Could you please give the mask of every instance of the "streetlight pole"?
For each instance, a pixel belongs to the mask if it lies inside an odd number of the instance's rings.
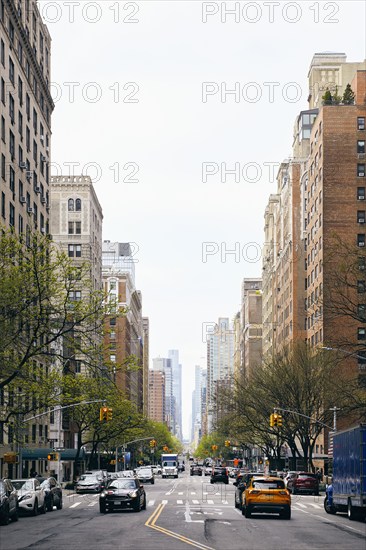
[[[333,411],[333,432],[335,433],[337,430],[337,411],[341,408],[334,406],[328,410]]]

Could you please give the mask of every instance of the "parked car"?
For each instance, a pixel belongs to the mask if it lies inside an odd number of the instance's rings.
[[[111,481],[106,489],[104,489],[99,498],[99,508],[101,513],[110,512],[114,510],[125,508],[133,509],[134,511],[139,512],[146,509],[146,494],[144,489],[139,480],[135,478],[127,479],[120,478],[120,479]]]
[[[100,477],[93,474],[83,474],[77,482],[76,487],[76,493],[87,493],[85,492],[99,493],[105,488],[106,484],[103,478]]]
[[[106,471],[108,470],[98,469],[94,469],[96,470],[89,470],[83,473],[86,475],[91,475],[99,477],[107,484],[107,483],[110,478],[110,473]]]
[[[117,477],[124,478],[131,478],[135,477],[135,471],[133,470],[125,470],[117,473],[120,475]]]
[[[38,479],[34,478],[28,479],[19,479],[11,481],[18,494],[18,500],[19,510],[36,516],[39,512],[45,514],[47,510],[46,503],[46,498],[44,489],[42,488]]]
[[[140,481],[141,482],[145,482],[153,484],[155,483],[155,477],[153,471],[151,467],[146,467],[148,468],[140,468],[137,472],[137,477]]]
[[[228,472],[226,467],[220,467],[214,466],[212,469],[210,483],[212,484],[218,481],[222,481],[226,484],[230,483],[229,482]]]
[[[250,518],[253,512],[268,513],[279,513],[280,517],[287,519],[291,519],[291,497],[290,492],[286,489],[284,481],[280,478],[276,477],[252,477],[244,491],[242,497],[242,513],[246,518]]]
[[[0,525],[8,525],[11,518],[14,522],[18,520],[18,514],[19,510],[18,503],[18,496],[17,491],[9,479],[0,479]]]
[[[155,475],[158,475],[162,473],[162,470],[160,466],[158,465],[154,465],[153,464],[152,469]]]
[[[211,477],[212,471],[212,466],[206,466],[204,471],[204,475],[206,476],[210,475]]]
[[[252,472],[248,472],[238,479],[240,481],[236,481],[232,484],[236,487],[235,491],[234,502],[235,507],[241,509],[242,505],[242,495],[250,480],[254,477],[264,477],[264,473]]]
[[[44,478],[39,476],[37,477],[45,493],[47,511],[53,511],[54,505],[59,511],[63,506],[63,498],[61,485],[57,481],[54,477]]]
[[[307,493],[319,496],[319,479],[317,474],[306,472],[298,472],[292,479],[288,481],[287,485],[287,489],[291,490],[292,494],[303,493]]]
[[[197,464],[193,464],[190,468],[190,476],[192,476],[197,475],[202,476],[202,467]]]

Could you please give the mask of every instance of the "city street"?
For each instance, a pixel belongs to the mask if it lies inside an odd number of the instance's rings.
[[[283,550],[319,549],[365,550],[366,525],[361,522],[352,522],[344,515],[329,516],[323,509],[323,496],[318,497],[301,495],[293,497],[291,521],[280,519],[275,515],[255,515],[250,519],[245,519],[239,510],[235,510],[233,479],[228,486],[220,483],[211,485],[208,477],[190,477],[186,472],[177,479],[156,479],[155,485],[145,485],[147,500],[147,510],[136,513],[129,510],[100,515],[98,503],[99,495],[77,495],[72,492],[64,492],[64,509],[36,517],[21,517],[17,523],[12,523],[0,529],[0,542],[2,550],[16,550],[32,548],[39,550],[51,548],[55,550],[76,549],[102,550],[107,549],[160,550],[164,548],[180,550],[189,546],[202,549],[259,550],[265,548]]]

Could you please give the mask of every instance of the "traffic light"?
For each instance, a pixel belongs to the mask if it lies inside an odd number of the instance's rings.
[[[229,441],[231,440],[225,440],[225,445],[226,447],[230,447],[231,442]]]
[[[169,447],[165,445],[163,448],[163,451],[167,452],[169,448],[167,448]]]
[[[280,416],[276,413],[274,413],[273,416],[273,425],[277,427],[278,425],[278,416]]]
[[[100,422],[107,421],[108,409],[107,407],[101,407],[100,410]]]
[[[106,420],[109,421],[113,420],[112,419],[113,412],[112,408],[107,408],[107,416]]]
[[[277,414],[277,425],[278,427],[282,427],[282,416],[281,414]]]
[[[47,455],[47,459],[50,461],[58,461],[59,457],[59,453],[50,453]]]
[[[153,439],[149,441],[151,442],[149,443],[151,448],[154,448],[156,445],[156,440]]]
[[[215,451],[218,449],[218,446],[214,444],[214,445],[211,446],[211,448],[214,452]]]
[[[274,416],[273,412],[270,416],[270,427],[273,427],[274,425]]]

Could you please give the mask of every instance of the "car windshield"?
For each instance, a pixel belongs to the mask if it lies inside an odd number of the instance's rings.
[[[14,481],[12,482],[15,489],[20,490],[20,489],[25,490],[34,490],[34,481],[32,480],[17,480],[19,481]]]
[[[84,481],[97,482],[101,479],[96,477],[97,476],[87,475],[83,475],[80,477],[80,481]]]
[[[123,480],[119,479],[121,480],[114,480],[108,487],[108,489],[134,489],[136,488],[136,484],[134,480]]]
[[[314,474],[308,473],[310,474],[304,473],[306,474],[300,474],[297,476],[299,480],[300,479],[306,479],[308,478],[317,479],[317,476]]]
[[[266,480],[260,479],[258,480],[254,480],[252,483],[253,488],[265,490],[272,489],[284,489],[285,487],[284,482],[281,480]]]

